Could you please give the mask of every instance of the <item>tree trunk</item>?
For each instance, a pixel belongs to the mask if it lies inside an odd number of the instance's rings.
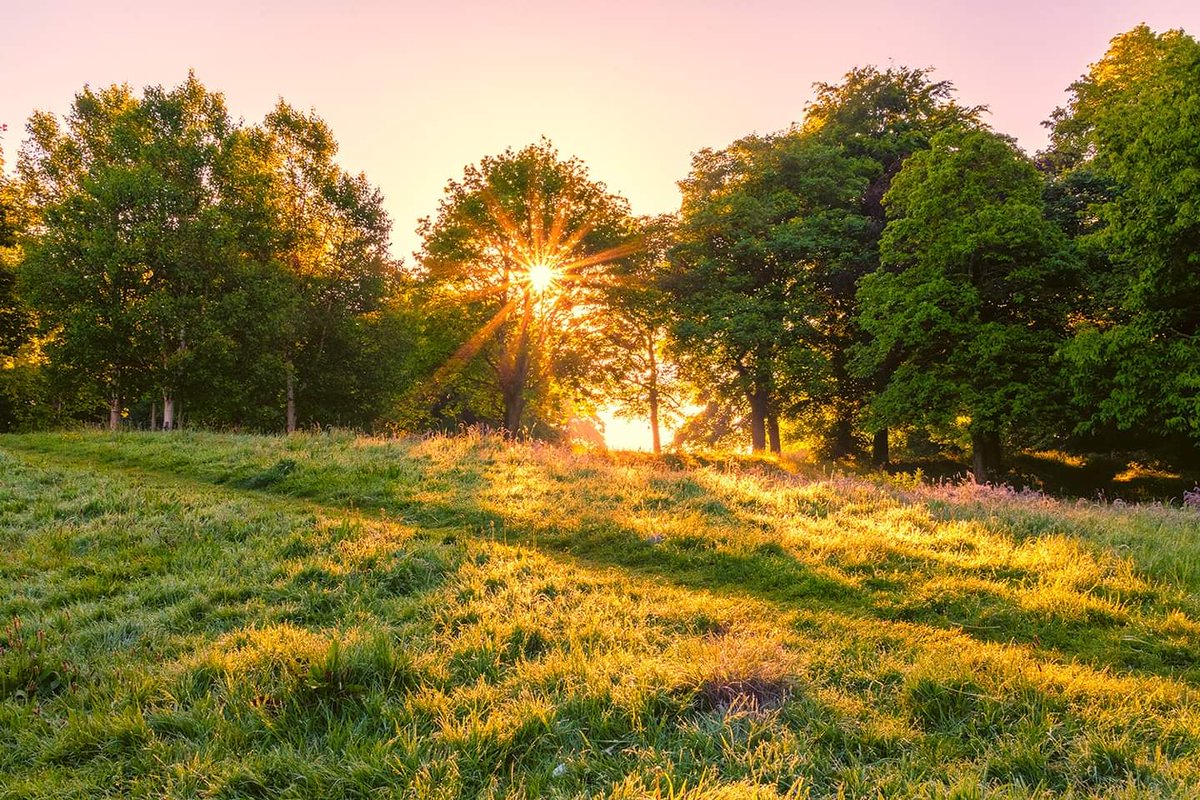
[[[853,400],[852,381],[848,369],[849,353],[847,347],[835,347],[831,357],[831,367],[834,386],[833,410],[835,415],[829,448],[829,455],[835,459],[857,456],[859,452],[859,445],[854,436],[854,423],[857,409]]]
[[[152,402],[150,407],[149,420],[149,427],[150,431],[158,431],[157,404]]]
[[[752,447],[753,452],[760,453],[766,450],[767,444],[766,426],[768,411],[768,398],[765,390],[759,389],[752,393],[748,397],[751,413],[751,425]]]
[[[120,398],[115,392],[110,399],[108,430],[115,431],[119,429],[121,418],[121,411]]]
[[[521,323],[513,350],[506,354],[507,365],[501,372],[501,386],[504,404],[505,430],[507,435],[515,438],[520,433],[520,423],[525,405],[525,391],[530,369],[530,353],[529,330],[533,316],[532,297],[526,290]]]
[[[834,458],[842,458],[855,455],[857,447],[854,437],[853,419],[845,409],[839,407],[836,412],[833,432],[831,454]]]
[[[175,402],[174,398],[164,394],[163,399],[162,431],[172,431],[175,427]]]
[[[507,435],[516,438],[520,429],[520,423],[524,408],[523,386],[519,383],[504,388],[504,399],[505,431]]]
[[[767,430],[770,452],[777,454],[781,454],[781,443],[778,418],[778,415],[772,411],[767,415]]]
[[[294,369],[290,363],[287,368],[286,385],[286,433],[291,434],[296,431],[297,418],[297,414],[295,390],[295,380]]]
[[[1001,475],[1002,457],[1002,447],[999,432],[991,431],[984,431],[972,434],[973,458],[973,473],[976,483],[993,483],[998,481]]]
[[[649,393],[649,418],[652,436],[652,450],[655,455],[661,455],[661,445],[659,415],[659,401],[657,389],[652,388]]]
[[[874,433],[872,447],[872,462],[877,466],[884,467],[890,463],[889,432],[888,428],[881,428]]]
[[[659,410],[658,369],[653,337],[650,336],[647,343],[647,351],[649,367],[649,388],[648,393],[649,415],[652,437],[652,450],[655,455],[661,455],[661,442],[660,433]]]

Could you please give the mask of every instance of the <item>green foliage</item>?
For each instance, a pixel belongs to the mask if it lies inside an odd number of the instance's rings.
[[[727,403],[737,402],[766,405],[759,415],[800,417],[821,431],[833,455],[857,452],[854,429],[876,376],[854,376],[848,365],[850,349],[866,338],[857,323],[856,287],[861,278],[879,268],[879,238],[884,226],[882,198],[905,157],[927,146],[931,136],[946,125],[975,123],[982,109],[956,106],[950,83],[931,81],[928,70],[863,68],[850,71],[838,85],[820,84],[801,127],[771,137],[749,137],[718,153],[703,151],[695,160],[692,177],[684,183],[683,226],[675,253],[680,275],[676,282],[677,304],[684,312],[676,333],[685,352],[694,354],[693,366]]]
[[[13,356],[19,348],[29,340],[33,325],[30,312],[18,295],[16,270],[21,258],[21,252],[17,244],[17,235],[28,225],[16,182],[9,179],[4,171],[3,153],[0,149],[0,359]]]
[[[828,370],[820,327],[825,320],[821,284],[829,260],[837,260],[859,224],[848,209],[864,182],[867,165],[793,131],[769,137],[748,137],[719,152],[704,150],[694,158],[691,176],[681,184],[684,196],[678,241],[672,252],[674,272],[669,282],[675,314],[674,331],[687,370],[726,402],[749,406],[755,449],[764,449],[770,432],[772,449],[778,450],[778,417],[787,402],[788,392],[815,394]]]
[[[951,129],[934,136],[930,149],[911,157],[894,180],[886,200],[890,219],[881,244],[884,269],[863,279],[859,293],[862,326],[873,338],[862,347],[860,369],[865,373],[892,359],[896,368],[871,406],[878,424],[918,424],[949,434],[965,416],[978,451],[981,437],[1003,435],[1028,441],[1052,400],[1057,380],[1051,368],[1053,355],[1065,329],[1074,263],[1065,237],[1044,216],[1042,181],[1033,165],[1004,137],[979,129]],[[982,469],[994,476],[997,463],[988,463]]]
[[[1194,201],[1200,189],[1196,166],[1200,151],[1197,119],[1200,114],[1200,44],[1180,30],[1157,34],[1143,25],[1114,39],[1106,56],[1073,86],[1071,104],[1055,113],[1052,146],[1046,157],[1070,179],[1089,174],[1111,185],[1110,191],[1088,198],[1087,213],[1094,223],[1081,231],[1085,246],[1102,252],[1109,264],[1092,286],[1092,301],[1077,325],[1079,335],[1065,353],[1074,367],[1073,382],[1086,429],[1106,425],[1139,431],[1180,433],[1200,443],[1200,313],[1200,282],[1197,255],[1200,238],[1200,214]]]
[[[933,135],[944,128],[976,124],[986,107],[963,107],[952,100],[955,90],[951,81],[932,81],[933,68],[890,67],[884,70],[869,66],[850,70],[839,84],[817,83],[816,97],[806,108],[803,130],[827,141],[840,143],[854,156],[868,158],[880,164],[879,178],[867,199],[878,207],[888,184],[901,163],[913,153],[927,148]]]
[[[609,380],[604,388],[604,398],[616,407],[618,413],[632,418],[642,416],[650,420],[654,452],[661,452],[661,425],[674,422],[680,418],[682,388],[677,365],[668,350],[670,326],[674,313],[664,284],[669,275],[668,251],[674,242],[676,220],[668,215],[638,220],[641,242],[637,253],[614,264],[608,270],[603,291],[604,337],[606,348],[604,355],[605,371]]]
[[[280,102],[258,126],[232,120],[221,97],[190,76],[177,87],[83,89],[64,118],[41,112],[31,117],[16,182],[0,171],[0,430],[48,427],[93,418],[107,407],[111,427],[153,425],[158,409],[183,407],[188,424],[265,430],[328,426],[446,431],[474,425],[555,439],[603,406],[650,417],[655,430],[690,400],[704,408],[680,428],[679,446],[714,444],[781,450],[784,434],[836,458],[859,455],[870,435],[876,462],[886,463],[889,427],[915,440],[976,447],[976,474],[996,478],[1003,443],[1071,447],[1145,446],[1173,455],[1200,440],[1199,133],[1200,44],[1179,30],[1158,34],[1143,25],[1114,39],[1108,54],[1071,87],[1071,101],[1051,116],[1051,147],[1034,164],[979,121],[985,109],[957,104],[951,82],[934,79],[932,69],[860,67],[817,89],[800,125],[695,154],[678,217],[634,220],[627,204],[546,141],[483,159],[449,184],[435,216],[422,221],[420,262],[408,272],[389,256],[389,224],[378,189],[339,166],[335,136],[322,118]]]
[[[49,114],[34,115],[21,161],[22,176],[42,219],[38,235],[30,240],[22,277],[29,296],[38,309],[52,359],[89,376],[116,403],[152,390],[167,398],[207,378],[200,367],[212,357],[213,326],[225,321],[227,298],[237,295],[236,264],[227,257],[226,243],[235,237],[222,207],[221,154],[232,126],[220,96],[210,94],[192,76],[173,91],[151,86],[139,100],[124,86],[97,92],[87,89],[77,96],[64,128]]]
[[[383,365],[371,355],[375,325],[388,300],[399,290],[400,274],[387,253],[391,223],[382,207],[383,197],[362,174],[350,176],[336,164],[337,144],[327,124],[313,113],[302,114],[281,101],[265,120],[262,128],[270,171],[270,194],[276,238],[272,255],[280,264],[281,297],[273,311],[279,322],[272,339],[278,353],[277,387],[289,386],[295,403],[306,409],[288,424],[343,422],[348,419],[371,419],[370,409],[379,407],[377,383]]]
[[[149,87],[138,97],[127,86],[80,93],[63,123],[47,112],[33,115],[21,160],[23,188],[39,219],[26,239],[27,255],[20,265],[21,289],[37,312],[49,363],[113,409],[113,421],[130,410],[149,415],[151,402],[184,403],[192,423],[275,428],[284,424],[285,387],[307,407],[303,422],[370,422],[383,406],[381,383],[388,370],[369,356],[384,346],[374,340],[387,297],[398,289],[387,254],[388,222],[380,195],[360,176],[345,175],[332,160],[337,147],[326,125],[314,115],[299,114],[281,102],[260,128],[248,128],[229,119],[223,100],[191,75],[178,88]]]

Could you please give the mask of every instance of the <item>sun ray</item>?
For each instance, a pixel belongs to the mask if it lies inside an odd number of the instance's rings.
[[[641,241],[634,240],[607,249],[600,252],[564,263],[560,268],[565,273],[576,273],[582,270],[633,255],[640,251],[644,245]]]
[[[503,299],[504,303],[481,328],[469,337],[435,373],[424,390],[434,394],[498,338],[501,347],[495,369],[517,375],[530,368],[517,362],[517,358],[529,359],[531,351],[544,354],[535,358],[528,381],[539,382],[546,364],[555,362],[564,343],[562,333],[569,328],[590,329],[600,324],[595,313],[600,299],[596,291],[605,285],[604,265],[643,250],[645,243],[638,238],[589,254],[585,243],[598,224],[567,197],[548,199],[538,186],[528,188],[521,213],[511,210],[517,203],[504,204],[496,194],[499,187],[485,187],[479,196],[486,216],[476,219],[474,234],[475,269],[469,273],[479,277],[472,285],[456,287],[450,291],[456,301]],[[501,327],[511,322],[513,341],[506,341]]]
[[[461,345],[455,352],[433,375],[428,386],[424,387],[427,391],[435,390],[473,359],[496,332],[516,307],[518,301],[514,299],[509,301],[497,311],[495,315],[468,340]]]

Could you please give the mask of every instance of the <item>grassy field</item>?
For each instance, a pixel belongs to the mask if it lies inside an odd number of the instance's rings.
[[[788,473],[766,461],[669,465],[633,455],[589,455],[474,436],[386,441],[322,435],[275,438],[223,434],[83,434],[0,436],[0,797],[475,797],[756,798],[1198,797],[1200,785],[1200,512],[1180,508],[1070,503],[974,486],[925,487]]]

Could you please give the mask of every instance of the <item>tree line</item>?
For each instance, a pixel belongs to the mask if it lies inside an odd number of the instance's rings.
[[[274,431],[321,425],[422,430],[477,424],[543,437],[567,436],[568,423],[610,404],[651,421],[656,452],[669,422],[679,446],[746,445],[778,452],[786,439],[812,441],[833,457],[865,456],[886,464],[895,445],[969,449],[977,480],[998,479],[1006,450],[1045,447],[1082,450],[1149,449],[1186,460],[1200,442],[1200,43],[1180,30],[1157,33],[1141,26],[1114,39],[1106,55],[1069,88],[1069,101],[1050,115],[1048,148],[1032,157],[985,122],[986,108],[959,105],[952,85],[926,69],[861,67],[817,89],[799,124],[695,154],[678,213],[650,218],[632,216],[627,202],[545,141],[481,159],[448,185],[436,212],[419,224],[423,247],[410,265],[389,256],[389,224],[378,189],[337,165],[335,137],[320,118],[280,102],[259,125],[232,121],[222,99],[191,76],[177,88],[82,90],[64,119],[40,112],[30,119],[14,175],[0,184],[0,428],[32,428],[107,417],[108,424],[170,429],[180,423]]]

